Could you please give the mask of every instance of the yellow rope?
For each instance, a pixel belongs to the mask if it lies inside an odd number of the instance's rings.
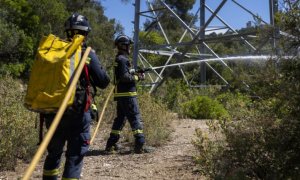
[[[90,142],[90,144],[92,144],[98,131],[99,127],[103,117],[106,107],[113,92],[114,88],[114,86],[109,93],[109,94],[106,100],[104,105],[100,116],[95,130]]]
[[[91,49],[91,47],[88,47],[85,52],[83,57],[80,63],[72,81],[64,99],[63,100],[62,104],[59,109],[51,125],[42,142],[33,158],[22,179],[23,180],[29,180],[37,164],[41,158],[47,147],[58,125],[65,110],[67,106],[67,104],[70,98],[79,78],[83,68],[86,60]]]

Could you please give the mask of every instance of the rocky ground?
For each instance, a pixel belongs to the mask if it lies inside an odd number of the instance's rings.
[[[106,155],[102,152],[105,144],[105,140],[101,134],[98,135],[91,147],[91,149],[84,161],[84,168],[82,172],[82,180],[103,180],[128,179],[132,180],[145,179],[182,179],[186,180],[193,179],[206,179],[198,174],[192,160],[192,157],[195,151],[191,141],[194,137],[195,128],[200,128],[207,131],[207,127],[204,120],[177,119],[173,121],[174,130],[171,136],[171,140],[166,144],[160,147],[157,147],[152,153],[138,154],[129,153],[131,151],[125,149],[119,153],[116,154]],[[14,172],[0,172],[0,180],[10,180],[19,179],[24,174],[25,170],[28,165],[20,163]],[[40,164],[36,167],[31,179],[41,179],[43,159]]]

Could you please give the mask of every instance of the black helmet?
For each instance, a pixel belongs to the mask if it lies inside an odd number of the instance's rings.
[[[115,40],[115,46],[128,45],[132,44],[133,42],[128,36],[124,35],[119,35]]]
[[[86,35],[91,31],[91,27],[89,25],[88,19],[84,16],[77,13],[74,13],[69,17],[65,23],[65,30],[69,35],[68,31],[71,31],[78,30],[80,34],[85,35]]]

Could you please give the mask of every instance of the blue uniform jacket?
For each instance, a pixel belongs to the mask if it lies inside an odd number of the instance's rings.
[[[100,61],[95,53],[94,49],[93,51],[92,49],[91,52],[89,54],[89,58],[91,59],[89,64],[87,65],[88,67],[89,74],[91,79],[91,83],[93,83],[93,85],[98,87],[102,89],[106,88],[108,85],[110,81],[110,80],[106,72],[103,68],[100,63]]]
[[[131,74],[130,73],[129,71],[131,67],[131,65],[130,63],[127,55],[122,53],[118,53],[115,60],[115,78],[114,82],[116,85],[114,96],[115,98],[124,97],[134,97],[137,95],[136,88],[136,82],[135,75]]]

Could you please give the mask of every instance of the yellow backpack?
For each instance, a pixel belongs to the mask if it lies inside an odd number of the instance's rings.
[[[31,72],[28,85],[27,92],[25,99],[25,106],[30,110],[37,112],[47,113],[56,112],[60,106],[65,96],[71,79],[80,61],[81,57],[81,45],[85,36],[79,35],[75,35],[72,42],[68,42],[61,39],[52,34],[50,34],[41,40]],[[73,104],[75,93],[75,89],[68,103],[68,107]]]

